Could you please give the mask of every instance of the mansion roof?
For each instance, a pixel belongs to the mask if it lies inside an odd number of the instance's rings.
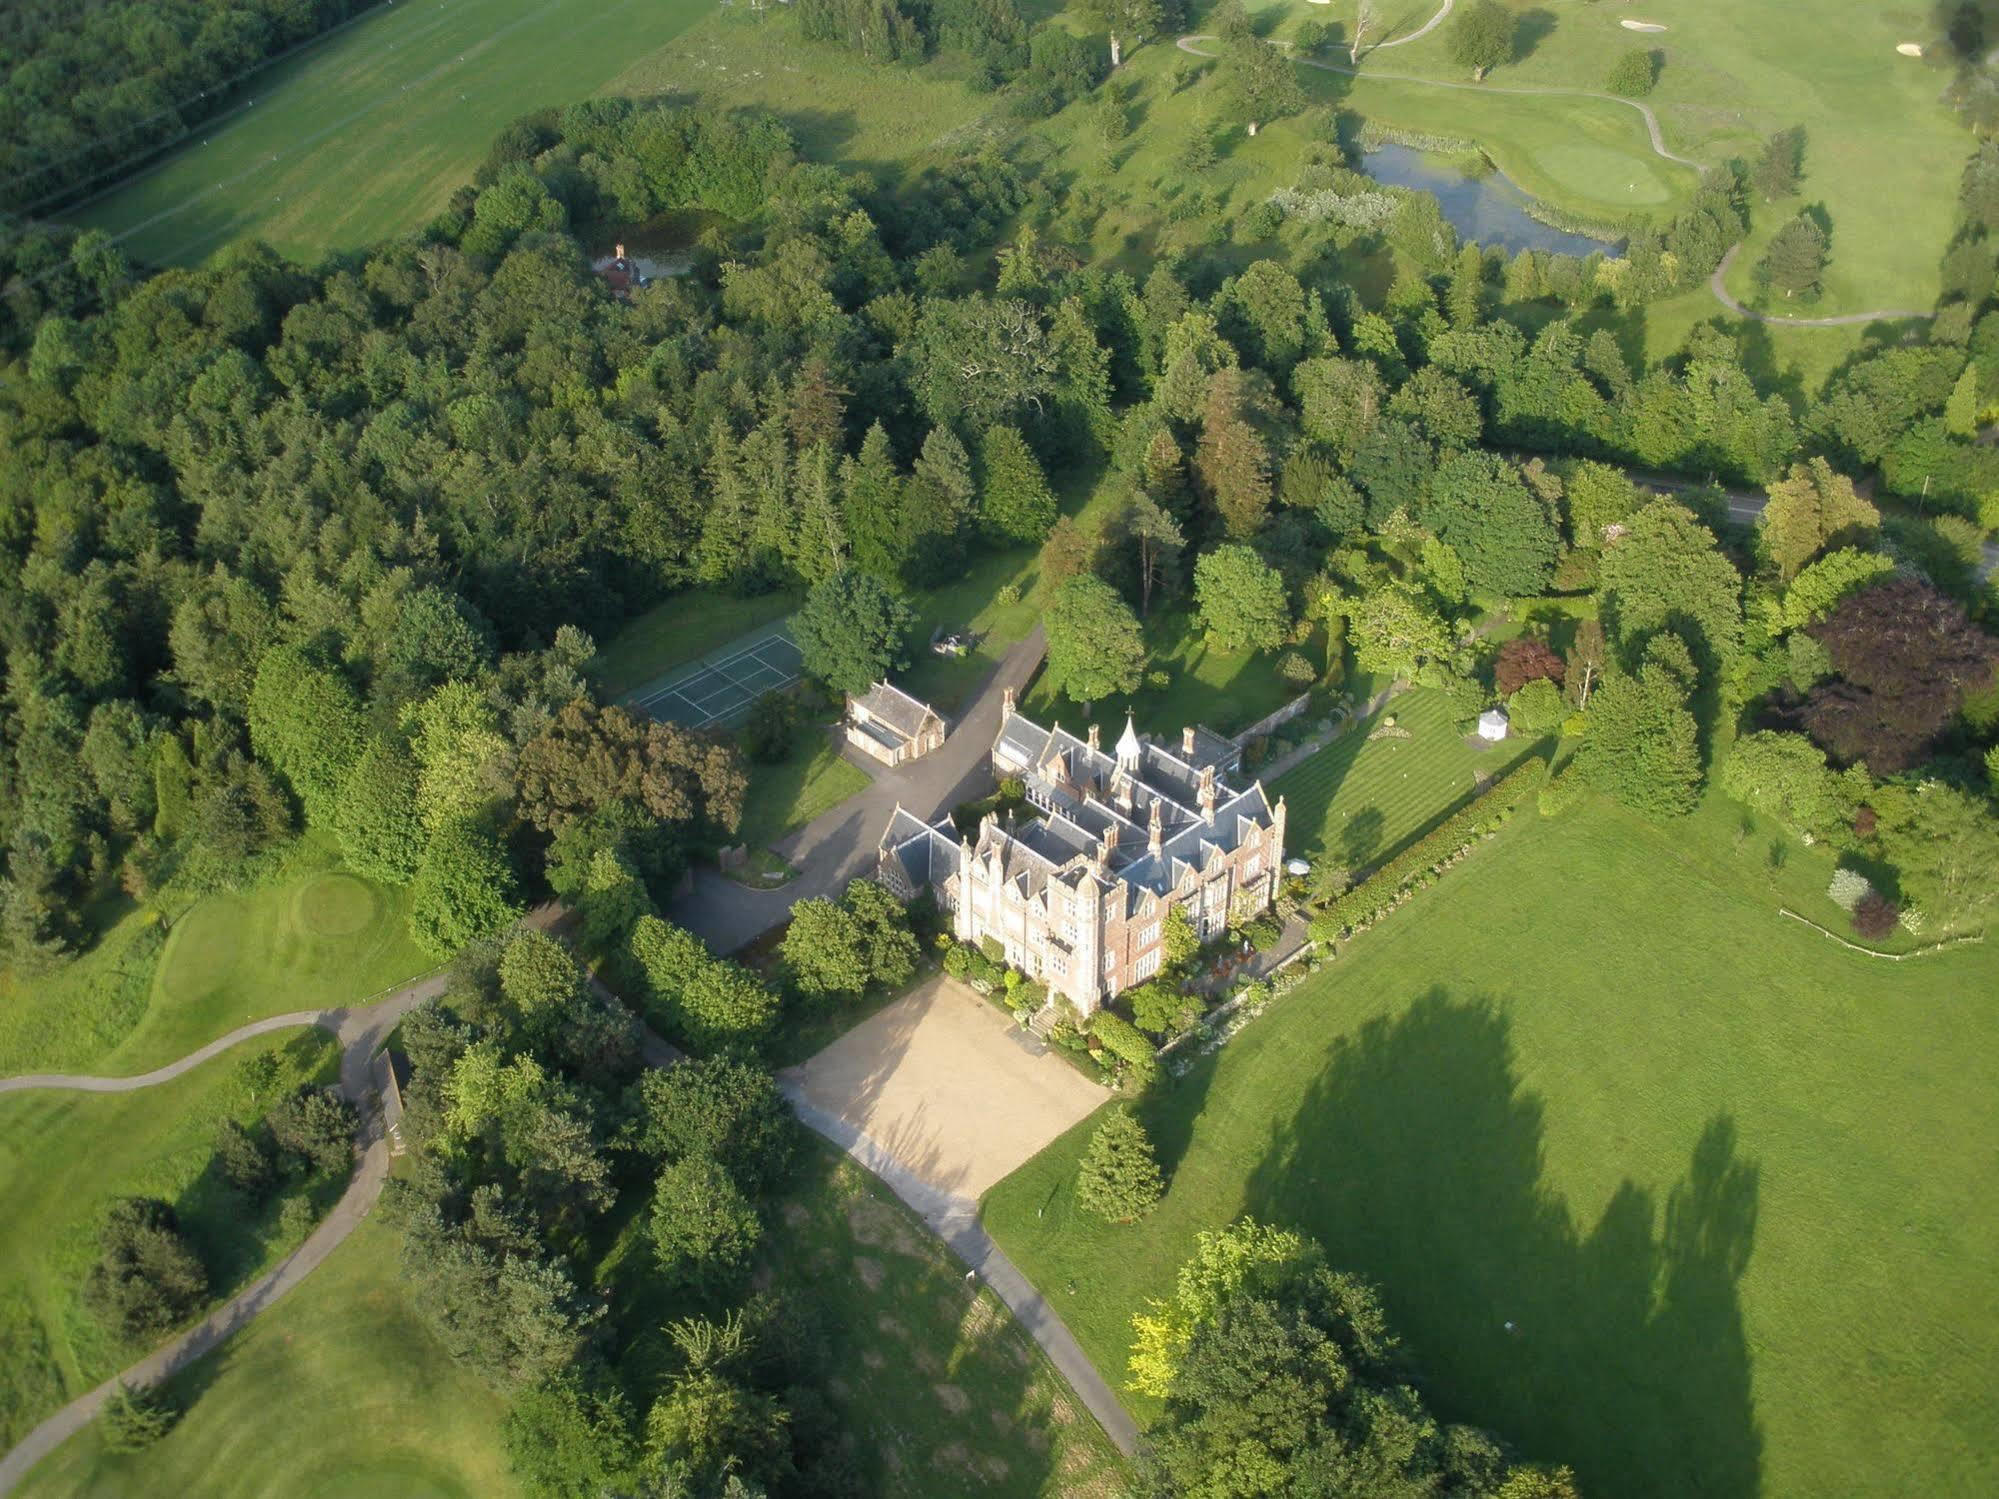
[[[1113,754],[1055,726],[1045,729],[1016,713],[1007,717],[993,752],[1000,773],[1021,777],[1031,804],[1043,815],[1018,824],[988,816],[975,840],[960,840],[948,818],[932,826],[899,809],[883,839],[883,850],[893,852],[914,884],[941,883],[960,869],[966,857],[999,861],[1003,880],[1018,881],[1023,896],[1035,896],[1056,876],[1073,888],[1086,877],[1105,890],[1126,886],[1134,903],[1143,903],[1143,892],[1164,896],[1192,874],[1198,877],[1272,822],[1272,807],[1260,783],[1239,790],[1224,779],[1221,767],[1233,759],[1235,746],[1199,729],[1185,735],[1181,754],[1136,733],[1129,723]]]

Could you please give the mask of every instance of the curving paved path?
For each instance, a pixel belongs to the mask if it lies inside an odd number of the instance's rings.
[[[389,1153],[374,1095],[369,1064],[386,1037],[410,1010],[443,992],[447,979],[441,972],[415,980],[374,1003],[352,1008],[290,1013],[245,1025],[169,1065],[135,1077],[109,1078],[47,1074],[0,1079],[0,1092],[52,1089],[100,1093],[127,1092],[168,1082],[244,1041],[274,1031],[311,1025],[333,1033],[342,1045],[339,1090],[361,1113],[356,1169],[343,1195],[299,1248],[263,1276],[149,1356],[66,1405],[36,1426],[0,1462],[0,1496],[10,1492],[37,1463],[93,1419],[120,1383],[133,1387],[156,1385],[201,1358],[290,1291],[323,1262],[371,1211],[388,1173]]]
[[[1886,320],[1929,319],[1934,315],[1926,311],[1901,309],[1883,309],[1861,313],[1818,317],[1799,317],[1767,313],[1745,307],[1726,288],[1725,279],[1744,242],[1739,242],[1728,249],[1709,281],[1710,290],[1717,300],[1736,315],[1774,325],[1804,328],[1819,328],[1851,326]]]
[[[1657,115],[1643,102],[1599,90],[1512,86],[1437,79],[1293,57],[1294,64],[1346,76],[1402,82],[1438,88],[1502,95],[1568,97],[1596,100],[1632,109],[1643,119],[1653,151],[1662,159],[1702,172],[1704,164],[1668,149]],[[1762,312],[1745,306],[1726,290],[1725,278],[1744,242],[1730,248],[1709,280],[1709,290],[1726,309],[1740,317],[1769,324],[1801,328],[1851,326],[1883,321],[1931,318],[1932,313],[1901,309],[1884,309],[1818,318],[1803,318]],[[1217,40],[1213,34],[1192,34],[1178,38],[1177,47],[1192,55],[1210,59],[1218,55],[1195,44]],[[1419,32],[1370,48],[1370,52],[1413,41],[1441,23],[1451,10],[1453,0],[1447,0],[1443,8]]]
[[[1120,1451],[1129,1456],[1136,1452],[1139,1436],[1138,1426],[1048,1302],[993,1241],[980,1222],[975,1200],[932,1186],[870,1137],[839,1116],[812,1103],[797,1077],[780,1079],[780,1087],[802,1121],[883,1181],[1005,1304],[1048,1357]]]
[[[1439,10],[1420,28],[1403,36],[1369,46],[1364,49],[1370,53],[1414,42],[1433,31],[1451,15],[1455,0],[1445,0]]]

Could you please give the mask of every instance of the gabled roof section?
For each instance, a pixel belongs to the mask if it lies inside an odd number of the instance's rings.
[[[853,700],[873,720],[892,730],[906,740],[916,738],[928,722],[939,717],[931,707],[884,680],[873,684],[866,693]]]

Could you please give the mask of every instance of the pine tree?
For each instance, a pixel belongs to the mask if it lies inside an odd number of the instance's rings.
[[[1944,408],[1945,429],[1953,436],[1968,439],[1975,438],[1978,403],[1978,364],[1973,360],[1963,370],[1953,388]]]
[[[1750,183],[1766,202],[1795,195],[1799,191],[1805,135],[1801,127],[1794,127],[1772,135],[1750,171]]]
[[[1778,231],[1757,271],[1760,279],[1789,298],[1798,293],[1816,289],[1828,256],[1828,246],[1825,232],[1810,215],[1801,213]]]
[[[1271,501],[1270,459],[1267,446],[1243,415],[1242,381],[1239,370],[1222,370],[1211,382],[1194,463],[1196,472],[1232,538],[1252,536],[1263,523]]]
[[[857,458],[846,459],[841,469],[845,530],[851,542],[854,563],[893,585],[899,582],[914,539],[903,527],[900,478],[896,471],[887,435],[879,420],[870,427]]]
[[[990,534],[1001,543],[1040,543],[1051,529],[1057,513],[1056,501],[1034,456],[1017,428],[996,426],[987,430],[982,445],[984,476],[981,510],[983,523]]]
[[[1127,1104],[1113,1105],[1093,1135],[1079,1169],[1076,1188],[1079,1204],[1112,1222],[1130,1223],[1149,1212],[1163,1193],[1162,1179],[1151,1141]]]

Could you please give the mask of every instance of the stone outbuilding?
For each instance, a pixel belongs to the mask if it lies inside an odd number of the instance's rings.
[[[946,737],[946,722],[934,709],[884,680],[874,683],[864,695],[849,695],[846,722],[847,741],[884,765],[895,767],[940,748]]]

